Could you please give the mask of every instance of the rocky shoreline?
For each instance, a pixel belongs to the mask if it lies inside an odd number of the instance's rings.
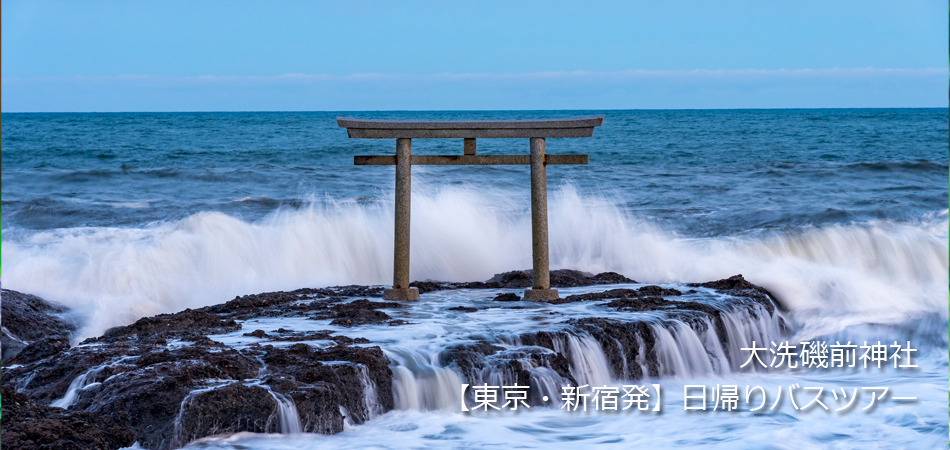
[[[64,318],[65,309],[26,294],[3,289],[1,298],[4,332],[2,446],[9,448],[122,448],[137,442],[146,449],[172,449],[204,436],[240,432],[302,432],[332,434],[342,431],[345,423],[357,425],[395,408],[391,363],[381,347],[358,335],[361,325],[403,326],[409,323],[384,312],[408,307],[402,303],[380,301],[382,287],[347,286],[241,296],[222,304],[145,318],[69,347],[69,337],[77,327]],[[525,386],[532,382],[530,367],[544,366],[573,383],[570,349],[558,343],[567,338],[566,331],[539,331],[516,336],[526,350],[513,357],[488,340],[473,338],[470,343],[451,345],[439,354],[440,363],[473,380],[481,371],[503,368]],[[609,317],[565,318],[564,324],[577,332],[589,334],[602,346],[615,378],[632,379],[659,375],[655,329],[644,322],[619,320]],[[643,286],[636,289],[611,289],[554,300],[553,306],[593,301],[618,311],[662,311],[697,329],[710,326],[719,329],[720,340],[726,335],[721,310],[704,303],[675,299],[685,294],[677,289]],[[734,308],[745,308],[749,314],[774,314],[780,303],[767,291],[744,280],[741,276],[690,286],[715,290],[735,297]],[[497,275],[486,282],[448,283],[428,281],[411,283],[425,293],[451,289],[511,289],[531,286],[531,271],[516,271]],[[345,336],[338,331],[245,330],[241,322],[261,317],[330,320],[330,324],[354,332]],[[636,282],[614,273],[591,274],[559,269],[551,275],[553,287],[589,286]],[[239,332],[255,342],[236,349],[214,339],[222,334]],[[492,295],[497,302],[520,301],[516,294]],[[477,314],[478,307],[458,306],[454,311]],[[292,408],[300,424],[284,421]],[[308,345],[308,341],[327,342],[320,346]]]

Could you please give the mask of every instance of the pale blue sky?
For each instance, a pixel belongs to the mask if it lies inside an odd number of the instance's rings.
[[[667,108],[948,106],[948,3],[944,1],[817,1],[489,2],[421,2],[329,1],[319,2],[165,1],[143,2],[113,1],[65,2],[3,0],[1,33],[2,111],[348,110],[375,109],[594,109]]]

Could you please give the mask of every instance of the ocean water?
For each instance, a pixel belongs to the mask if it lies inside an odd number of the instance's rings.
[[[358,448],[374,445],[384,448],[516,446],[528,448],[626,447],[645,443],[732,448],[927,447],[947,439],[948,139],[947,109],[845,109],[817,110],[248,113],[2,114],[2,285],[35,294],[73,307],[85,338],[144,316],[219,303],[246,293],[347,284],[385,284],[391,281],[393,167],[352,166],[352,155],[393,153],[394,140],[349,139],[334,121],[337,116],[415,120],[533,119],[606,114],[592,138],[547,140],[548,153],[589,153],[589,166],[553,166],[548,170],[551,267],[619,272],[642,283],[671,284],[718,279],[739,273],[774,293],[786,306],[793,340],[912,341],[920,351],[920,369],[857,372],[745,373],[684,369],[657,380],[666,392],[663,415],[567,414],[553,406],[519,414],[460,414],[455,403],[402,402],[402,407],[337,435],[237,435],[204,440],[193,445],[215,448]],[[411,278],[450,281],[484,280],[499,272],[531,267],[528,167],[414,167],[413,173]],[[810,382],[832,387],[883,386],[920,399],[847,414],[801,413],[786,405],[779,413],[693,414],[682,411],[682,385],[740,383],[776,386]],[[441,304],[478,303],[481,293],[454,291],[426,297],[407,314],[420,326],[432,328],[442,346],[463,339],[472,318],[439,310]],[[439,398],[439,389],[398,368],[439,352],[408,329],[380,336],[404,387]],[[479,140],[479,154],[528,154],[527,139]],[[461,154],[461,140],[413,140],[414,154]],[[504,320],[491,331],[499,338],[537,326],[521,320]],[[597,364],[578,363],[576,370],[590,379],[614,383],[597,375]],[[599,349],[586,350],[596,360]]]

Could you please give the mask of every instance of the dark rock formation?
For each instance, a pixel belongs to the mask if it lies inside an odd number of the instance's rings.
[[[567,342],[583,334],[590,335],[602,348],[615,378],[632,380],[660,376],[659,359],[655,349],[657,338],[654,327],[664,327],[675,334],[674,323],[668,320],[633,321],[602,317],[598,318],[568,319],[566,323],[571,327],[565,331],[522,334],[518,338],[522,346],[518,351],[507,351],[486,341],[449,347],[440,354],[440,362],[454,368],[471,382],[488,372],[502,372],[515,377],[521,385],[530,382],[530,367],[546,367],[556,372],[566,382],[577,385],[570,372],[571,347]],[[684,296],[680,290],[651,285],[635,289],[617,289],[571,296],[551,301],[552,305],[582,301],[604,301],[603,306],[621,311],[663,311],[668,318],[680,320],[698,332],[702,332],[712,325],[727,356],[730,351],[725,343],[727,335],[722,316],[725,311],[709,304],[685,300],[663,298]],[[753,305],[761,302],[770,315],[775,310],[767,291],[744,280],[740,276],[716,282],[691,285],[721,290],[737,298],[731,309],[742,309],[755,318],[757,313]],[[535,351],[532,347],[546,349],[550,351]],[[539,399],[532,399],[533,404],[541,404]],[[695,289],[687,294],[696,294]]]
[[[531,355],[534,362],[538,364],[552,369],[559,375],[572,384],[577,385],[570,371],[570,365],[569,360],[572,356],[569,348],[555,343],[556,341],[562,343],[567,336],[565,332],[548,332],[543,331],[534,333],[524,334],[518,337],[525,346],[535,346],[549,350],[549,352],[539,353],[535,353]]]
[[[267,337],[267,333],[262,330],[259,329],[249,333],[244,333],[244,336],[254,337],[261,338]]]
[[[76,403],[69,408],[106,415],[128,414],[141,446],[152,449],[175,448],[195,438],[217,433],[278,431],[277,400],[262,387],[245,381],[259,379],[259,385],[269,385],[274,392],[294,399],[305,432],[334,433],[343,430],[343,417],[338,406],[345,406],[353,423],[362,423],[372,414],[366,408],[360,370],[375,385],[378,398],[374,399],[382,413],[393,408],[391,373],[386,358],[378,347],[367,348],[339,346],[319,351],[301,343],[283,349],[267,345],[258,349],[234,350],[206,338],[187,346],[171,349],[146,341],[116,343],[105,347],[77,347],[59,356],[55,361],[4,370],[3,382],[7,385],[20,387],[36,401],[45,404],[63,396],[74,378],[85,374],[90,385],[79,392]],[[325,364],[320,361],[346,361],[350,364]],[[262,361],[266,364],[265,376],[261,379]],[[214,416],[214,421],[202,420]]]
[[[404,303],[350,298],[381,295],[379,287],[351,286],[244,295],[219,305],[144,318],[69,349],[62,324],[53,323],[54,334],[40,335],[3,367],[3,444],[13,448],[51,443],[49,448],[113,448],[129,444],[131,438],[147,449],[173,449],[201,437],[221,433],[282,431],[281,415],[290,400],[296,407],[302,431],[329,434],[341,432],[345,420],[358,424],[394,408],[393,375],[383,350],[363,338],[338,335],[332,330],[294,332],[289,329],[241,331],[241,321],[255,318],[288,317],[330,320],[332,325],[355,328],[367,324],[406,323],[387,314],[399,315]],[[699,331],[712,326],[721,340],[725,338],[721,307],[699,302],[679,290],[645,285],[637,289],[610,289],[600,292],[569,296],[550,303],[597,301],[608,317],[561,320],[553,329],[510,336],[470,336],[466,342],[447,346],[438,356],[440,363],[457,371],[466,380],[484,380],[503,373],[505,379],[532,386],[529,404],[541,405],[539,374],[564,384],[577,384],[571,372],[572,351],[577,351],[578,337],[590,336],[601,345],[615,378],[632,380],[659,376],[660,368],[656,347],[657,335],[673,329],[674,318]],[[727,292],[738,299],[730,308],[746,308],[752,314],[773,313],[776,301],[769,292],[738,277],[690,286]],[[561,287],[633,281],[613,273],[590,275],[575,271],[555,271]],[[483,288],[512,288],[532,285],[529,271],[502,273],[488,282],[468,283]],[[45,406],[65,397],[72,383],[82,381],[67,409]],[[427,282],[416,287],[432,290],[458,288],[458,284]],[[240,334],[248,344],[238,348],[221,344]],[[654,311],[647,322],[626,311]],[[561,313],[551,311],[533,318],[544,323]],[[57,437],[76,432],[78,447]],[[497,296],[496,301],[519,301],[518,295],[508,293]],[[8,414],[9,398],[25,409]],[[475,307],[457,306],[449,310],[475,312]],[[232,333],[228,340],[218,335]]]
[[[238,330],[242,327],[233,319],[220,317],[220,315],[203,308],[199,310],[187,309],[181,312],[173,314],[161,314],[156,316],[143,318],[128,326],[118,327],[107,330],[96,342],[114,342],[135,337],[146,338],[178,338],[190,340],[208,334],[222,334]]]
[[[612,289],[607,291],[574,295],[549,301],[548,303],[557,304],[569,303],[579,301],[586,301],[612,299],[642,298],[649,296],[679,296],[683,293],[675,289],[668,289],[653,285],[649,285],[636,289]]]
[[[339,335],[335,335],[333,331],[329,330],[325,330],[316,332],[295,332],[281,328],[276,331],[276,334],[269,335],[262,330],[256,330],[250,333],[244,333],[244,336],[253,337],[275,342],[296,342],[309,341],[330,340],[335,342],[339,345],[350,345],[356,343],[362,344],[371,342],[363,337],[351,338],[347,336]]]
[[[350,327],[369,324],[378,324],[387,322],[391,325],[399,325],[405,322],[393,320],[391,316],[376,309],[383,308],[398,308],[404,306],[396,302],[375,302],[365,299],[361,299],[350,302],[334,304],[329,309],[311,316],[314,319],[333,319],[330,324],[346,327]]]
[[[41,360],[50,357],[67,350],[71,347],[68,337],[60,335],[48,336],[31,343],[20,351],[5,361],[5,364],[25,364]]]
[[[668,311],[697,311],[712,315],[718,314],[718,310],[711,306],[706,304],[695,302],[684,302],[667,300],[660,297],[635,297],[615,300],[605,303],[604,306],[615,308],[626,311],[655,311],[659,310]]]
[[[181,406],[181,419],[173,432],[175,443],[183,444],[204,436],[245,431],[262,433],[280,431],[275,402],[271,394],[266,388],[259,386],[250,386],[235,382],[219,388],[196,394]]]
[[[449,283],[445,283],[430,281],[414,281],[410,283],[410,287],[414,287],[418,289],[421,294],[446,289],[453,289],[450,287],[446,287]]]
[[[587,332],[600,343],[616,378],[636,380],[648,375],[654,377],[659,375],[657,358],[653,351],[656,340],[652,327],[645,322],[622,322],[617,320],[605,318],[586,318],[570,322],[579,328]],[[639,360],[645,360],[649,374],[644,374],[640,365],[635,362]],[[639,351],[645,352],[642,356]]]
[[[750,298],[763,305],[768,311],[771,314],[776,306],[783,310],[787,310],[773,294],[764,288],[753,284],[744,279],[742,275],[741,274],[725,279],[703,283],[690,283],[689,286],[694,287],[705,287],[714,289],[734,296]]]
[[[390,320],[393,318],[384,312],[373,310],[349,310],[347,311],[338,313],[338,317],[331,321],[331,325],[335,325],[347,327],[370,324],[379,324]]]
[[[496,286],[499,288],[528,288],[533,286],[533,270],[524,270],[522,271],[513,271],[497,274],[487,281],[486,285]],[[577,272],[575,277],[579,279],[583,277],[582,273]],[[555,271],[551,271],[551,280],[555,278],[554,273]]]
[[[1,361],[5,362],[33,342],[48,338],[68,340],[69,335],[76,330],[75,324],[62,316],[69,310],[65,307],[48,302],[36,296],[15,291],[4,289],[0,292],[0,317],[2,317],[2,338],[0,342],[2,349]],[[34,353],[42,353],[51,350],[49,343],[43,343],[44,350],[34,350]]]
[[[121,414],[105,415],[88,412],[67,411],[59,408],[37,405],[31,402],[26,395],[17,393],[14,389],[4,386],[2,390],[2,448],[9,449],[85,450],[90,449],[114,450],[132,445],[137,437],[130,427],[127,415]]]
[[[439,361],[442,366],[454,366],[462,375],[472,376],[475,369],[482,367],[486,356],[491,355],[502,350],[502,347],[490,344],[489,342],[483,340],[472,344],[459,344],[451,345],[442,350],[439,355]]]
[[[511,293],[502,293],[493,298],[494,301],[509,302],[519,301],[522,299],[517,294]]]
[[[603,272],[588,278],[592,285],[603,284],[618,284],[637,283],[635,281],[615,272]]]
[[[521,336],[523,346],[514,350],[508,350],[483,340],[467,344],[455,344],[444,349],[439,355],[439,361],[441,365],[452,368],[471,384],[479,380],[487,380],[490,373],[497,372],[504,374],[506,380],[510,379],[519,385],[530,386],[528,404],[535,406],[544,404],[541,387],[532,376],[532,368],[545,367],[554,371],[567,383],[577,384],[570,372],[570,363],[565,355],[554,350],[554,340],[562,339],[563,333],[557,333],[553,336],[546,332]],[[471,392],[467,392],[467,402],[472,401]],[[539,345],[546,342],[549,346]]]
[[[214,340],[215,335],[241,330],[240,320],[252,317],[300,316],[349,320],[351,324],[396,322],[376,308],[396,308],[399,303],[362,300],[346,302],[336,289],[268,293],[237,298],[225,304],[140,319],[131,325],[110,329],[102,337],[87,339],[82,345],[69,349],[68,342],[50,338],[38,340],[11,361],[20,365],[3,367],[3,387],[21,392],[38,405],[47,405],[65,396],[74,380],[85,380],[68,409],[52,408],[65,414],[81,413],[109,417],[127,417],[134,439],[147,449],[171,449],[200,437],[219,433],[280,431],[279,398],[293,400],[304,432],[331,433],[342,431],[345,411],[348,419],[357,424],[394,407],[390,363],[379,347],[350,347],[353,343],[368,344],[366,339],[335,335],[333,331],[301,332],[281,329],[269,334],[259,329],[246,334],[262,341],[240,349],[231,348]],[[277,347],[267,342],[290,342],[314,340],[334,341],[329,348],[315,348],[303,343]],[[366,293],[367,289],[348,287],[346,292]],[[373,392],[376,398],[366,399],[367,392]]]
[[[573,287],[600,284],[636,283],[634,281],[613,272],[607,272],[595,275],[575,270],[561,269],[550,271],[550,282],[552,287]],[[525,270],[521,271],[514,271],[498,274],[486,282],[486,286],[496,284],[500,288],[528,288],[533,286],[533,270]]]
[[[504,288],[517,289],[533,287],[533,270],[522,270],[501,273],[484,282],[467,282],[459,283],[432,281],[417,281],[410,283],[410,287],[416,287],[423,293],[448,289],[499,289]],[[604,284],[635,283],[637,282],[614,272],[606,272],[595,275],[575,270],[562,269],[550,271],[550,278],[551,286],[555,288],[585,286]]]

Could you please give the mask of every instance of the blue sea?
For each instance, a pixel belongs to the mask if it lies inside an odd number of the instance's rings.
[[[821,109],[785,110],[426,112],[3,114],[2,145],[3,165],[2,215],[4,232],[85,227],[140,227],[151,222],[180,220],[200,212],[217,211],[252,223],[280,209],[298,209],[335,202],[383,200],[392,189],[392,168],[353,166],[353,154],[394,154],[394,141],[349,139],[334,119],[339,116],[372,119],[413,120],[522,120],[605,114],[606,119],[591,138],[548,139],[548,153],[590,154],[589,166],[560,166],[549,171],[550,190],[571,186],[582,195],[607,196],[623,210],[690,237],[730,235],[757,230],[854,223],[877,220],[911,222],[947,208],[948,113],[943,109]],[[416,167],[414,181],[439,187],[498,191],[515,199],[528,195],[527,167],[497,166],[493,167]],[[525,154],[529,151],[523,138],[479,140],[479,154]],[[418,154],[460,154],[460,140],[415,140],[412,151]]]
[[[589,165],[548,167],[551,267],[597,272],[614,271],[643,283],[703,282],[740,274],[783,300],[793,339],[914,340],[921,351],[921,368],[909,375],[893,372],[804,376],[817,383],[891,387],[921,398],[916,404],[883,406],[872,413],[697,416],[675,411],[677,397],[673,394],[667,415],[647,420],[611,415],[564,417],[556,410],[494,418],[407,406],[334,436],[230,436],[194,443],[208,448],[440,447],[439,430],[462,430],[456,447],[508,446],[581,448],[596,444],[608,448],[659,442],[678,447],[743,448],[922,448],[944,444],[948,434],[948,135],[948,109],[799,109],[761,110],[312,112],[2,114],[2,287],[30,293],[68,305],[82,325],[79,339],[147,316],[220,303],[242,294],[348,284],[388,284],[392,276],[394,169],[390,166],[353,166],[353,155],[394,154],[395,140],[349,139],[335,117],[402,120],[528,120],[605,114],[592,138],[547,139],[548,154],[589,154]],[[531,267],[528,166],[417,166],[412,169],[412,280],[483,281],[500,272]],[[479,154],[528,154],[528,139],[479,139]],[[462,154],[462,139],[415,139],[413,154]],[[774,386],[797,382],[791,375],[746,374],[744,380]],[[392,330],[391,345],[412,341]],[[456,302],[476,294],[458,291]],[[687,383],[689,373],[670,382]]]

